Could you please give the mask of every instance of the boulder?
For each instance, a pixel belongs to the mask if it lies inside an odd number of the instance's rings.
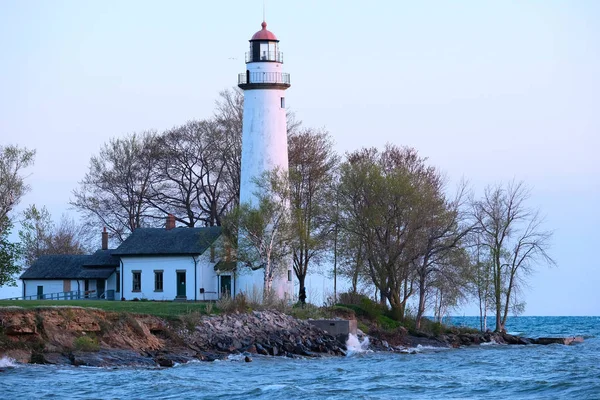
[[[574,337],[569,337],[559,338],[547,337],[535,339],[531,339],[533,343],[543,345],[556,344],[569,345],[577,343],[581,343],[585,340],[580,336],[576,336]]]

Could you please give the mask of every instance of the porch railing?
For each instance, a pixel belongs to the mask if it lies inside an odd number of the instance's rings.
[[[106,291],[98,294],[96,290],[91,290],[87,291],[72,291],[52,293],[45,293],[40,295],[36,295],[22,296],[3,299],[1,300],[78,300],[82,299],[91,300],[114,300],[115,296],[113,291]]]

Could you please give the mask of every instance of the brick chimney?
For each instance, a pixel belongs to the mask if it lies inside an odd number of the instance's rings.
[[[167,217],[166,222],[166,229],[169,230],[175,228],[175,217],[171,214],[170,213]]]
[[[108,234],[105,226],[102,233],[101,248],[103,250],[107,250],[108,248]]]

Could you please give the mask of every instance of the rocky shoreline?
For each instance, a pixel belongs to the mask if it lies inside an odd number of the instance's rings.
[[[9,357],[21,363],[80,365],[100,367],[125,366],[172,366],[176,363],[185,363],[193,360],[210,361],[227,358],[230,354],[246,354],[249,361],[253,354],[294,357],[319,357],[325,355],[337,356],[346,354],[346,347],[332,336],[305,321],[275,311],[259,311],[243,314],[230,314],[214,316],[200,316],[192,314],[173,321],[153,316],[108,312],[92,309],[54,307],[29,310],[14,308],[0,309],[0,358]]]
[[[246,313],[204,316],[192,314],[169,320],[153,316],[100,311],[96,309],[69,307],[52,307],[27,310],[15,307],[0,309],[0,358],[8,357],[22,363],[31,363],[102,367],[134,366],[139,367],[168,367],[193,360],[208,361],[224,359],[233,354],[241,355],[237,359],[251,361],[254,355],[299,357],[344,356],[347,351],[346,344],[308,322],[274,311],[257,311]],[[459,347],[484,343],[529,344],[570,343],[580,341],[572,338],[569,343],[562,339],[530,339],[506,334],[490,333],[460,333],[435,336],[412,336],[400,330],[394,333],[384,332],[370,332],[369,350],[408,353],[417,345],[437,347]],[[358,332],[360,340],[366,337],[362,332]]]

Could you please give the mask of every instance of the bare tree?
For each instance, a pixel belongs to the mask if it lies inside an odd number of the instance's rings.
[[[473,204],[473,214],[480,236],[480,243],[488,250],[491,262],[493,289],[493,298],[496,316],[496,331],[504,331],[509,311],[514,310],[518,311],[524,306],[518,300],[517,294],[526,276],[531,273],[536,264],[545,264],[551,266],[555,265],[555,261],[548,255],[548,250],[552,232],[543,229],[543,221],[538,210],[531,209],[526,206],[526,202],[530,196],[530,189],[522,182],[512,182],[506,185],[500,184],[487,187],[482,199]]]
[[[92,231],[84,224],[79,224],[72,218],[65,214],[63,214],[58,224],[54,225],[52,233],[47,237],[46,254],[89,254],[97,248],[92,244],[97,232]]]
[[[175,216],[177,220],[189,227],[194,227],[197,222],[208,219],[202,214],[203,196],[202,188],[209,168],[204,159],[209,147],[204,132],[211,129],[209,121],[190,121],[184,125],[165,132],[157,138],[157,157],[153,177],[150,181],[151,188],[146,192],[146,199],[150,205],[165,215],[171,214]]]
[[[243,93],[238,87],[231,90],[222,91],[216,103],[216,109],[214,117],[218,127],[219,137],[214,140],[213,145],[215,146],[214,151],[222,157],[227,178],[224,182],[233,201],[233,206],[237,206],[239,201],[241,164],[241,155],[243,120]]]
[[[290,198],[290,203],[292,219],[292,244],[293,266],[295,274],[299,281],[299,288],[300,292],[305,286],[305,279],[311,264],[318,265],[324,258],[325,253],[329,250],[334,226],[331,216],[334,211],[334,189],[333,185],[334,175],[338,162],[338,157],[333,149],[333,142],[328,132],[306,129],[296,133],[288,134]]]
[[[99,155],[91,157],[89,170],[80,184],[80,188],[73,191],[74,199],[69,203],[77,209],[92,223],[96,222],[100,226],[105,226],[119,242],[123,241],[127,235],[137,228],[162,223],[162,216],[157,214],[155,209],[145,200],[150,189],[154,171],[153,166],[157,157],[156,134],[149,131],[141,134],[133,134],[122,138],[110,140],[100,151]],[[159,217],[161,222],[156,222]]]
[[[23,170],[33,164],[35,155],[35,150],[30,150],[16,146],[4,146],[0,145],[0,221],[4,221],[9,218],[9,214],[19,202],[25,193],[29,192],[29,187],[24,181]],[[7,228],[12,225],[4,222],[0,226],[0,234],[2,234],[5,226]]]

